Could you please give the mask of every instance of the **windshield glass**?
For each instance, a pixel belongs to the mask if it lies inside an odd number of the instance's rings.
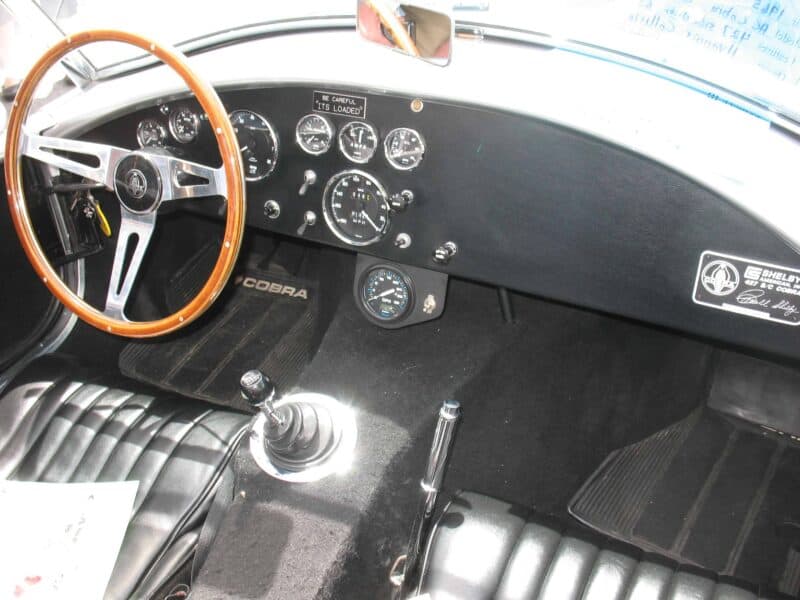
[[[516,0],[463,0],[453,7],[457,22],[492,25],[546,34],[558,39],[577,41],[645,59],[700,78],[766,104],[796,118],[800,112],[800,0],[729,0],[561,0],[557,2],[532,2]],[[146,33],[153,38],[178,45],[218,33],[258,24],[297,18],[355,14],[356,0],[293,0],[289,2],[254,2],[250,0],[229,0],[215,5],[185,0],[138,0],[134,11],[126,4],[104,0],[40,0],[40,6],[65,34],[89,28],[111,27]],[[88,46],[85,55],[96,69],[100,70],[139,56],[138,49],[115,44]]]

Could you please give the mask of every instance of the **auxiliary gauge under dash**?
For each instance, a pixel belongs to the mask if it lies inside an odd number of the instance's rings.
[[[377,266],[366,272],[360,286],[360,301],[367,314],[375,319],[384,322],[396,321],[404,317],[410,310],[413,304],[413,288],[410,278],[398,269],[388,266]]]

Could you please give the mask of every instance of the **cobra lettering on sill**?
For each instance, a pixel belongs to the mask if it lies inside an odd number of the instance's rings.
[[[692,299],[697,304],[769,321],[794,326],[800,325],[800,270],[750,259],[705,250],[701,255],[695,281]]]

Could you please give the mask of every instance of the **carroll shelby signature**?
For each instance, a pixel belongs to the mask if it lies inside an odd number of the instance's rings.
[[[739,293],[736,299],[739,304],[759,306],[765,308],[770,308],[777,311],[783,311],[784,317],[790,317],[800,313],[800,309],[786,300],[782,300],[774,304],[771,298],[765,296],[767,291],[758,289],[750,289]]]

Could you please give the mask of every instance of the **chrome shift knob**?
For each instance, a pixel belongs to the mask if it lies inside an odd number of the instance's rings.
[[[240,391],[243,398],[252,406],[259,409],[267,418],[269,423],[274,426],[282,425],[284,421],[284,417],[274,409],[273,403],[276,393],[276,387],[270,378],[263,374],[260,370],[255,369],[245,372],[240,379]]]

